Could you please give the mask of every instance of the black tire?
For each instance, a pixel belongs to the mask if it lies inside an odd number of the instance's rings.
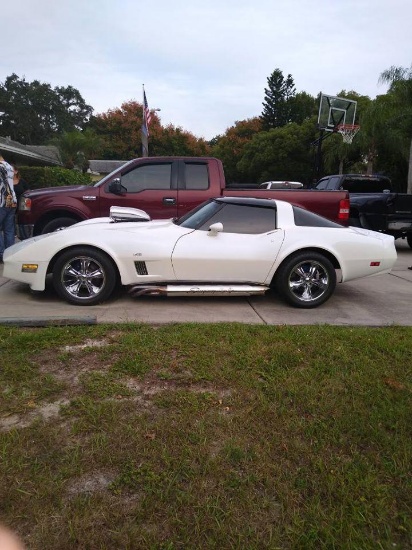
[[[302,251],[292,255],[283,262],[278,270],[275,279],[275,287],[279,293],[287,302],[296,307],[303,308],[314,308],[326,302],[332,294],[336,286],[336,272],[331,262],[325,256],[320,253],[310,251],[306,252]]]
[[[117,283],[117,272],[110,258],[104,253],[89,247],[77,247],[64,252],[58,259],[54,265],[52,278],[54,287],[58,295],[69,303],[77,305],[94,305],[102,302],[108,299],[112,294]]]
[[[70,217],[61,217],[53,220],[52,220],[45,225],[42,231],[42,234],[49,233],[60,230],[61,230],[74,224],[79,222],[75,219]]]
[[[360,221],[359,217],[350,217],[348,223],[349,226],[358,227],[362,227],[361,221]]]
[[[410,248],[412,248],[412,233],[410,233],[406,235],[407,242]]]

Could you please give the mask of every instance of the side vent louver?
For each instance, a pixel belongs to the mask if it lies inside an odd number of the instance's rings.
[[[136,261],[135,264],[136,271],[138,275],[148,275],[147,266],[146,268],[146,263],[141,261]]]

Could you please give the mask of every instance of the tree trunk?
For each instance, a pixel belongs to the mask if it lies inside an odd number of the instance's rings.
[[[411,140],[410,150],[409,161],[408,175],[407,182],[407,193],[412,194],[412,138]]]
[[[367,167],[366,174],[368,175],[372,175],[373,173],[373,164],[376,157],[376,149],[374,145],[372,145],[369,150],[367,156]]]
[[[366,174],[368,175],[372,175],[373,173],[373,158],[372,156],[368,156],[367,163],[367,167]]]

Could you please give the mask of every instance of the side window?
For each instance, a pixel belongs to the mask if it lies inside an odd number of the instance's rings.
[[[319,215],[307,210],[294,205],[293,206],[294,220],[296,226],[311,227],[324,227],[343,228],[343,226]]]
[[[250,234],[258,234],[270,232],[276,229],[276,210],[273,208],[269,208],[237,205],[233,204],[226,204],[224,207],[211,217],[208,221],[197,229],[207,231],[212,223],[221,222],[223,225],[223,232],[227,233]]]
[[[171,176],[172,164],[165,163],[163,164],[150,164],[139,166],[122,176],[121,181],[122,185],[126,188],[128,193],[134,193],[149,189],[167,190],[171,188]]]
[[[329,180],[326,188],[329,190],[336,190],[340,187],[338,185],[340,177],[336,176],[334,177],[329,178]]]
[[[328,178],[320,180],[316,186],[316,189],[321,190],[322,190],[326,189],[329,179]]]
[[[186,189],[193,190],[204,190],[209,188],[209,183],[208,168],[206,164],[185,163],[185,175]]]

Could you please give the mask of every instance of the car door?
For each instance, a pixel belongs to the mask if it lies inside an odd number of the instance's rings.
[[[124,206],[138,208],[148,212],[153,219],[163,219],[172,218],[177,215],[177,205],[178,191],[177,187],[178,169],[178,163],[171,161],[155,161],[151,160],[127,169],[120,175],[121,193],[114,193],[110,191],[110,182],[107,183],[101,191],[100,198],[101,216],[109,215],[110,206]]]
[[[248,282],[263,283],[269,275],[284,239],[284,232],[276,227],[276,210],[272,208],[265,208],[232,204],[227,204],[203,225],[191,233],[180,238],[176,244],[172,254],[172,263],[177,280],[184,281],[213,282]],[[219,222],[223,224],[223,232],[209,232],[210,225]]]

